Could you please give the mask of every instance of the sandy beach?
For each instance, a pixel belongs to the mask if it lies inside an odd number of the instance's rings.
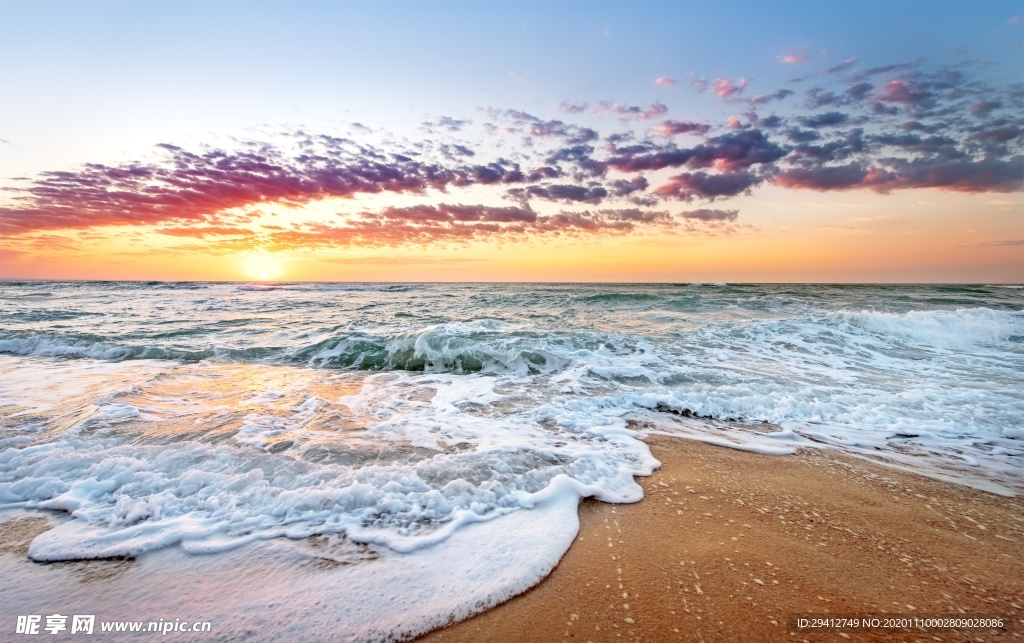
[[[422,637],[421,641],[689,640],[723,641],[822,640],[1024,640],[1024,502],[1019,498],[1007,498],[885,468],[828,451],[805,451],[793,456],[765,456],[661,435],[647,440],[663,468],[641,480],[645,500],[626,506],[584,501],[579,536],[552,574],[536,587],[498,607],[466,621]],[[1013,633],[996,631],[791,633],[786,616],[797,613],[920,615],[924,614],[1007,615],[1013,618]]]

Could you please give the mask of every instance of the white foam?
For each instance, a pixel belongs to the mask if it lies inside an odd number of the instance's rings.
[[[644,444],[613,414],[586,427],[548,428],[539,422],[550,409],[529,416],[488,411],[504,400],[494,386],[510,382],[490,376],[387,374],[368,377],[361,392],[341,399],[367,422],[357,441],[309,425],[330,402],[284,389],[265,390],[267,383],[298,376],[291,388],[302,388],[312,370],[286,369],[252,383],[262,394],[240,395],[248,412],[235,436],[235,446],[190,440],[157,445],[132,440],[140,423],[170,422],[173,426],[192,427],[180,408],[162,418],[154,405],[144,416],[136,404],[121,400],[97,407],[46,448],[10,448],[0,454],[0,496],[6,505],[66,511],[75,519],[36,538],[29,553],[36,561],[133,555],[175,544],[195,553],[224,550],[258,539],[337,533],[406,553],[444,541],[465,525],[531,508],[558,489],[620,503],[639,500],[642,495],[632,476],[649,474],[657,464]],[[228,377],[222,369],[209,365],[180,369],[176,374],[149,381],[138,395],[154,397],[178,378]],[[334,439],[334,446],[354,454],[355,459],[307,462],[301,456],[309,441]],[[406,399],[411,387],[435,390],[429,402]],[[278,454],[274,448],[284,435],[299,445]],[[218,412],[200,404],[192,410],[210,418]],[[411,446],[428,452],[406,455]],[[381,448],[390,448],[392,455],[380,457]],[[358,449],[369,444],[369,456]]]
[[[251,638],[256,631],[266,641],[322,640],[343,641],[391,641],[407,639],[478,613],[534,586],[552,570],[578,533],[577,491],[567,478],[560,478],[536,497],[529,511],[517,510],[492,521],[468,523],[437,543],[401,554],[376,546],[355,556],[336,553],[331,547],[311,547],[304,541],[272,540],[217,555],[191,556],[169,548],[139,557],[134,563],[94,563],[113,566],[120,571],[100,581],[103,591],[96,592],[96,582],[82,584],[74,568],[58,567],[44,570],[0,555],[0,570],[5,580],[0,587],[0,613],[6,621],[53,604],[64,613],[96,614],[98,620],[154,620],[168,616],[212,623],[211,635],[218,639]],[[132,637],[105,634],[107,641],[128,640]],[[268,582],[273,586],[273,601],[267,601]],[[59,607],[52,602],[59,595]]]
[[[1022,315],[983,308],[964,308],[953,311],[942,310],[914,311],[901,314],[869,311],[837,313],[841,326],[843,322],[861,327],[871,333],[940,348],[963,348],[978,344],[987,344],[1004,341],[1021,332],[1024,322]]]

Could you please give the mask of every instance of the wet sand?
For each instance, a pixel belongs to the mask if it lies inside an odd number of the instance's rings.
[[[881,467],[826,451],[803,452],[793,456],[765,456],[671,437],[653,436],[647,442],[664,467],[642,480],[646,499],[634,505],[611,505],[587,500],[580,507],[580,535],[551,575],[535,588],[483,614],[420,638],[425,642],[473,641],[640,640],[771,641],[1024,640],[1024,498],[1007,498]],[[791,633],[786,616],[796,613],[850,613],[1008,615],[1013,619],[1013,633],[992,630],[918,633],[902,631]]]

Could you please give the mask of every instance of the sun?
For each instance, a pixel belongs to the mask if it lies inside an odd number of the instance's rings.
[[[264,252],[249,254],[244,266],[246,274],[252,279],[260,281],[269,281],[274,280],[280,277],[283,271],[282,262],[272,254]]]

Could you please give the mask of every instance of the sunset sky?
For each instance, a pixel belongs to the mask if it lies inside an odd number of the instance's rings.
[[[0,2],[0,278],[407,281],[1024,282],[1024,21],[1020,2],[379,2]]]

